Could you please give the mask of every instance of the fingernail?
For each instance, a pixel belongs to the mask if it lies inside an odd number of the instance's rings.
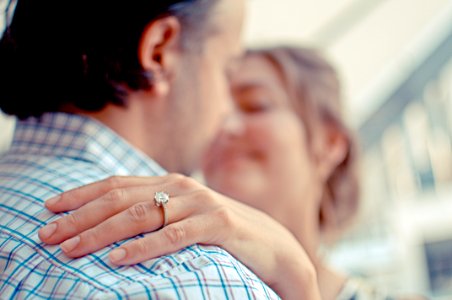
[[[52,223],[45,226],[39,230],[40,237],[45,239],[50,237],[55,232],[57,228],[57,224],[56,223]]]
[[[48,199],[45,203],[46,206],[51,206],[56,204],[61,198],[61,196],[55,196],[55,197]]]
[[[72,251],[80,242],[80,237],[78,236],[75,237],[70,239],[62,243],[60,246],[65,253]]]
[[[112,251],[109,256],[110,256],[110,260],[114,263],[118,263],[119,262],[126,257],[127,252],[126,251],[126,250],[120,248]]]

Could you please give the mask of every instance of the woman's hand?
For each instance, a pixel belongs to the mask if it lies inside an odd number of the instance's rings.
[[[157,177],[114,177],[66,192],[55,198],[48,200],[45,205],[51,211],[56,213],[72,210],[76,210],[39,230],[39,236],[42,241],[49,244],[60,244],[64,253],[70,257],[78,257],[91,253],[115,242],[144,233],[153,232],[143,238],[126,243],[111,252],[109,258],[114,264],[123,265],[134,264],[179,250],[195,243],[215,245],[222,247],[253,270],[264,281],[285,299],[319,299],[315,269],[304,250],[288,230],[264,213],[212,191],[190,178],[176,174]],[[163,217],[161,208],[154,204],[154,192],[164,191],[170,195],[170,201],[165,205],[169,224],[162,229]]]

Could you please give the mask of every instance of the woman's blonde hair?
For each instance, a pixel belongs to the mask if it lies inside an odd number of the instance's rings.
[[[295,110],[301,118],[307,129],[308,143],[313,153],[313,139],[317,128],[326,128],[326,126],[333,126],[346,138],[348,145],[348,151],[342,162],[338,164],[325,183],[323,196],[319,212],[319,224],[322,232],[341,229],[348,225],[357,212],[359,201],[359,183],[357,171],[357,150],[356,141],[352,133],[343,120],[341,109],[341,88],[337,73],[333,66],[315,49],[292,47],[277,47],[273,48],[250,50],[247,55],[260,55],[271,62],[280,74]]]

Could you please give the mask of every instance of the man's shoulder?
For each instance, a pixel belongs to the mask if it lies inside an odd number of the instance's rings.
[[[40,242],[37,232],[42,226],[58,217],[45,209],[43,204],[45,200],[63,191],[112,175],[90,162],[67,158],[9,155],[0,159],[0,244],[0,269],[4,270],[0,277],[0,294],[28,297],[33,296],[57,298],[125,298],[206,299],[212,298],[225,299],[273,299],[278,297],[250,271],[225,251],[217,247],[191,246],[171,255],[161,257],[130,267],[117,267],[109,264],[108,253],[121,242],[79,259],[68,259],[57,246],[49,246]]]
[[[143,263],[127,267],[117,267],[109,264],[107,257],[112,248],[110,247],[79,259],[68,259],[56,246],[31,245],[25,242],[13,239],[6,243],[4,235],[0,233],[0,242],[4,244],[0,252],[9,251],[9,261],[0,258],[0,265],[5,271],[0,277],[0,291],[3,295],[27,297],[34,296],[54,298],[121,298],[155,299],[159,298],[170,299],[278,299],[275,293],[271,290],[250,271],[221,248],[195,245],[185,248],[177,253],[153,259]]]
[[[94,162],[72,157],[39,155],[7,153],[0,158],[0,185],[2,186],[8,183],[11,185],[16,185],[22,182],[26,182],[46,183],[43,187],[47,186],[59,189],[69,189],[77,185],[81,185],[108,176],[111,172],[103,169]]]
[[[44,201],[62,192],[88,183],[106,178],[109,174],[92,163],[84,161],[62,157],[39,156],[29,155],[16,155],[12,153],[4,156],[0,160],[0,208],[1,206],[0,215],[2,220],[9,224],[7,230],[17,229],[25,227],[30,228],[38,228],[55,216],[43,208]]]
[[[85,184],[106,178],[110,175],[107,171],[101,169],[94,163],[73,158],[32,155],[19,155],[9,154],[0,158],[0,195],[2,195],[2,203],[12,198],[13,201],[20,199],[33,204],[42,204],[44,200],[63,192]]]

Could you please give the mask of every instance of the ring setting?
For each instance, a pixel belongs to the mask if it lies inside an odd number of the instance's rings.
[[[163,216],[163,223],[162,227],[164,227],[167,225],[168,219],[166,211],[166,205],[169,201],[170,196],[169,195],[168,193],[161,191],[157,192],[155,192],[154,197],[154,201],[156,206],[162,208]]]

